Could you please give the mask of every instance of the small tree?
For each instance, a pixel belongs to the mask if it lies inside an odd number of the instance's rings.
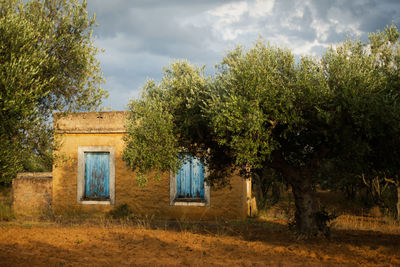
[[[92,110],[99,106],[106,93],[100,86],[103,81],[98,62],[96,58],[97,48],[93,45],[92,30],[95,24],[94,18],[88,17],[85,1],[49,0],[44,1],[34,0],[29,1],[5,0],[0,0],[0,143],[0,181],[4,183],[10,182],[17,172],[24,170],[39,170],[50,169],[52,164],[51,149],[52,139],[50,117],[54,111],[67,112],[77,110]]]

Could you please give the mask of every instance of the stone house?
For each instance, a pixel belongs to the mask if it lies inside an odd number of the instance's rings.
[[[166,218],[185,218],[199,220],[212,220],[216,218],[237,219],[242,219],[250,215],[251,185],[250,181],[237,176],[231,177],[231,185],[221,189],[211,187],[204,181],[208,170],[200,160],[190,155],[183,155],[187,159],[177,174],[169,173],[162,173],[158,181],[150,179],[144,188],[138,185],[135,172],[128,168],[122,158],[124,146],[123,136],[127,133],[124,126],[128,112],[88,112],[84,113],[72,113],[66,116],[54,116],[55,138],[60,145],[58,155],[65,160],[59,160],[53,168],[52,179],[52,209],[55,214],[74,214],[79,213],[102,214],[121,204],[127,204],[135,214],[150,215]]]

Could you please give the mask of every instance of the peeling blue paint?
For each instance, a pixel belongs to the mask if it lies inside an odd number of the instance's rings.
[[[110,197],[109,192],[110,162],[110,153],[106,152],[85,152],[85,199],[107,199]]]
[[[188,199],[192,198],[199,199],[204,199],[204,165],[200,158],[191,155],[186,153],[183,153],[179,156],[183,157],[183,165],[179,170],[177,176],[177,198],[184,198]]]

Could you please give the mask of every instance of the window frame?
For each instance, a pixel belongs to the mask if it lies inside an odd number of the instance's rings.
[[[173,206],[210,206],[210,185],[207,183],[206,178],[209,174],[208,169],[206,162],[203,162],[204,166],[204,199],[191,198],[189,199],[181,199],[177,198],[177,173],[170,171],[170,205]]]
[[[77,202],[80,204],[93,204],[110,205],[114,205],[115,201],[115,147],[109,146],[78,146],[78,160],[77,183]],[[86,153],[95,152],[102,152],[109,153],[110,156],[109,161],[110,166],[109,167],[110,172],[109,175],[109,195],[110,195],[109,199],[101,200],[88,200],[84,199],[85,195],[85,157],[84,155],[86,151]]]

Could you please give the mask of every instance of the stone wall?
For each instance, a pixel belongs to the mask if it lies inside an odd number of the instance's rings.
[[[49,212],[51,208],[52,194],[52,173],[48,172],[41,173],[20,173],[12,182],[12,189],[13,197],[12,202],[14,214],[18,217],[24,216],[27,217],[39,217]]]
[[[127,204],[134,213],[144,215],[154,215],[167,218],[182,218],[212,220],[216,218],[236,219],[243,218],[249,214],[249,194],[246,180],[236,176],[231,178],[231,185],[222,189],[210,188],[210,206],[176,206],[170,205],[170,174],[165,172],[157,182],[151,177],[145,187],[140,187],[137,182],[135,173],[127,168],[122,158],[125,131],[123,127],[127,113],[123,112],[102,112],[100,113],[75,113],[67,117],[58,118],[55,122],[56,128],[56,140],[62,145],[58,151],[60,158],[66,158],[63,162],[56,164],[53,168],[53,211],[57,214],[69,214],[84,213],[103,214],[121,204]],[[115,147],[115,200],[114,205],[101,203],[83,204],[77,201],[78,147],[93,147],[95,146]]]

